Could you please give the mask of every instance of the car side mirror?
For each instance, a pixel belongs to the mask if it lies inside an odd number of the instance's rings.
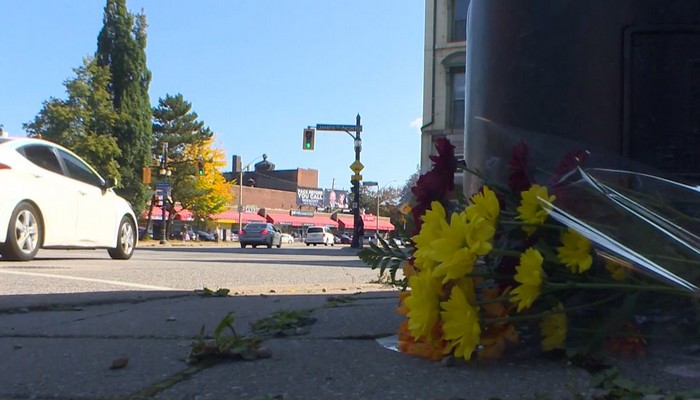
[[[105,179],[105,181],[104,188],[107,189],[112,188],[117,186],[117,179],[115,178],[109,177]]]

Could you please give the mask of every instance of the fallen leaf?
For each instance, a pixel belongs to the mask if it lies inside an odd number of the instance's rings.
[[[119,369],[123,368],[127,366],[129,360],[128,357],[118,357],[113,360],[109,368],[110,369],[112,370]]]

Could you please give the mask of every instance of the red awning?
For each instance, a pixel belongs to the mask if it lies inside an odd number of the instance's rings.
[[[175,213],[174,220],[190,221],[194,220],[193,219],[193,213],[189,210],[182,210],[181,206],[177,205],[175,207]],[[154,207],[152,210],[152,219],[161,220],[162,212],[162,207]],[[145,210],[142,214],[142,218],[146,219],[148,216],[148,210]],[[166,210],[166,217],[169,215],[168,210]]]
[[[341,229],[354,229],[354,218],[352,215],[344,216],[339,216],[341,215],[337,216],[338,228]]]
[[[283,213],[267,212],[266,214],[268,222],[278,225],[287,225],[299,227],[306,226],[328,226],[334,228],[338,226],[337,222],[333,220],[327,215],[316,215],[308,217],[304,216],[294,216],[287,213]]]
[[[375,215],[369,214],[361,214],[364,223],[364,227],[365,231],[370,230],[377,230],[377,220]],[[391,231],[395,229],[395,228],[391,223],[389,218],[385,218],[379,217],[378,231]]]
[[[337,215],[337,220],[339,229],[354,229],[354,216],[349,214],[345,214],[343,215]],[[364,227],[365,231],[377,229],[377,221],[374,215],[368,214],[361,215],[363,219]],[[395,228],[390,222],[389,218],[379,218],[379,231],[391,231],[395,229]]]
[[[214,220],[218,222],[227,223],[238,223],[238,211],[231,209],[217,214],[213,214],[209,217]],[[255,213],[249,212],[241,212],[241,220],[243,224],[251,222],[265,222],[265,218],[262,217]]]
[[[178,220],[187,221],[191,221],[195,218],[194,217],[193,213],[189,210],[179,210],[181,211],[177,211],[175,216],[174,219]]]

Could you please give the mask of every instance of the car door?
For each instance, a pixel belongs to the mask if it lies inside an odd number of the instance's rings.
[[[65,176],[61,163],[53,147],[42,144],[30,144],[17,149],[32,165],[28,166],[27,198],[36,203],[42,216],[44,231],[44,238],[43,245],[48,246],[68,246],[77,244],[76,230],[77,216],[79,208],[77,194],[73,184],[73,180]]]
[[[270,225],[271,228],[274,236],[273,237],[272,243],[275,245],[281,245],[282,238],[281,237],[281,231],[274,226],[275,225]]]
[[[59,155],[63,161],[76,193],[78,208],[76,227],[76,235],[81,245],[92,246],[108,246],[113,244],[116,232],[116,222],[115,208],[112,202],[112,198],[104,188],[104,181],[81,159],[65,151],[58,149]]]

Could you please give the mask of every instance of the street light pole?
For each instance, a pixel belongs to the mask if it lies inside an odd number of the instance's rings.
[[[376,220],[376,234],[378,237],[379,233],[379,209],[380,205],[379,192],[380,190],[378,181],[364,181],[362,186],[376,186],[377,190],[376,195],[377,195],[377,199]]]
[[[166,214],[166,204],[168,189],[163,188],[162,193],[162,203],[161,208],[162,234],[160,244],[167,244]],[[168,167],[167,157],[168,149],[168,142],[163,143],[162,151],[161,164],[160,168],[159,173],[163,182],[167,182],[167,178],[171,173]]]
[[[361,231],[360,226],[363,226],[363,222],[361,218],[359,205],[360,201],[360,189],[359,191],[360,184],[359,180],[353,180],[354,198],[353,202],[354,208],[354,223],[353,236],[351,246],[351,248],[362,248],[363,243],[363,239],[361,236]],[[354,140],[355,160],[358,164],[360,161],[360,155],[362,147],[361,134],[362,127],[361,126],[361,118],[359,114],[356,117],[356,123]],[[362,229],[362,234],[364,233],[364,229]]]
[[[380,192],[386,188],[390,184],[396,182],[396,180],[392,180],[380,188],[379,181],[367,181],[363,182],[363,186],[376,186],[377,188],[376,197],[377,195],[376,223],[376,231],[377,237],[379,234],[379,223],[380,201]]]

